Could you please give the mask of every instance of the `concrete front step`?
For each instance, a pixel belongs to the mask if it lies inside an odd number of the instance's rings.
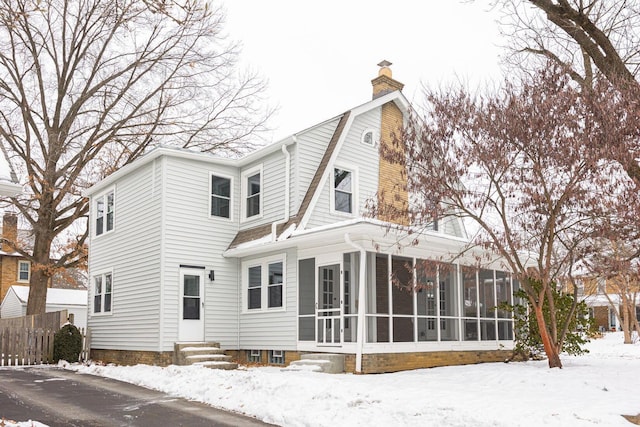
[[[210,369],[233,370],[238,369],[238,364],[233,362],[219,361],[203,361],[201,362],[196,362],[192,364],[195,366],[203,366]]]
[[[301,354],[301,359],[290,363],[286,370],[303,370],[327,373],[344,373],[344,355],[340,354],[322,353]]]
[[[231,356],[224,355],[224,351],[219,348],[219,343],[209,342],[183,342],[179,343],[175,343],[174,347],[175,363],[178,365],[199,365],[214,369],[223,369],[227,370],[236,369],[238,365],[231,362]]]

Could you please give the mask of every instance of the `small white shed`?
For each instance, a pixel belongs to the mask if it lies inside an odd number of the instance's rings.
[[[46,312],[53,312],[67,309],[69,314],[74,314],[74,324],[79,328],[86,328],[87,324],[87,290],[49,288],[47,292]],[[21,286],[15,285],[10,287],[0,306],[0,318],[22,317],[26,315],[29,290],[29,286]]]

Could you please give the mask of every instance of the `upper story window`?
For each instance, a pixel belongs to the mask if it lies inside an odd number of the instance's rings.
[[[93,308],[93,313],[110,313],[112,305],[112,274],[110,273],[103,274],[94,276]]]
[[[368,128],[363,131],[363,132],[361,136],[361,143],[367,145],[372,146],[376,146],[378,142],[378,138],[379,139],[377,130],[373,128]]]
[[[18,261],[18,281],[23,282],[29,282],[30,280],[30,262],[28,261]]]
[[[284,269],[285,263],[284,256],[276,258],[272,258],[264,260],[258,260],[243,264],[245,286],[245,309],[250,311],[259,310],[264,310],[279,309],[284,307],[284,299],[283,301],[285,283],[284,278]]]
[[[354,213],[354,207],[353,203],[354,199],[353,195],[354,191],[354,181],[353,172],[349,170],[338,168],[334,168],[333,177],[333,209],[336,211],[346,213]]]
[[[113,230],[114,226],[114,216],[115,194],[113,189],[95,198],[95,211],[96,215],[95,232],[96,236]]]
[[[261,216],[262,212],[263,200],[262,194],[263,190],[263,176],[262,165],[242,173],[242,177],[243,219],[249,219]]]
[[[231,198],[232,180],[229,178],[211,174],[211,199],[210,212],[211,216],[214,216],[231,219],[231,213],[232,205]]]

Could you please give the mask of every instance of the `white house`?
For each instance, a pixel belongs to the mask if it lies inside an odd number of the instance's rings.
[[[409,200],[397,190],[402,182],[402,171],[379,156],[380,145],[390,146],[410,106],[385,63],[374,80],[372,100],[237,160],[172,148],[159,147],[90,188],[86,194],[91,202],[89,271],[91,281],[88,325],[92,333],[92,357],[106,362],[171,364],[176,342],[213,341],[239,359],[285,364],[309,352],[344,353],[347,371],[376,372],[503,359],[503,351],[512,347],[513,327],[509,312],[492,309],[501,301],[511,301],[514,284],[509,273],[490,269],[464,269],[457,263],[442,262],[428,274],[411,271],[431,260],[452,259],[468,241],[460,222],[445,217],[415,245],[398,244],[405,236],[386,232],[384,219],[367,217],[366,203],[380,192],[398,194],[397,203]],[[424,286],[420,292],[409,292],[395,285],[394,279],[407,284],[414,273]]]
[[[46,304],[46,312],[51,312],[67,310],[69,315],[73,314],[74,318],[74,324],[79,328],[86,328],[87,324],[87,290],[50,288],[47,293]],[[0,306],[0,318],[22,317],[26,315],[27,306],[29,294],[29,286],[23,286],[15,285],[10,287]]]

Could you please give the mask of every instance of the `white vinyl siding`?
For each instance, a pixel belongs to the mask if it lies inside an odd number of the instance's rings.
[[[292,170],[293,177],[292,182],[294,186],[294,204],[292,208],[292,212],[297,212],[313,178],[320,162],[334,133],[339,122],[339,118],[330,121],[307,130],[297,136],[298,143],[295,152],[295,161]]]
[[[353,201],[355,211],[361,216],[367,213],[365,208],[367,200],[375,197],[378,186],[378,176],[379,164],[378,147],[362,144],[361,140],[363,130],[372,128],[379,129],[381,109],[377,108],[354,118],[352,126],[347,131],[346,139],[337,155],[335,164],[331,165],[327,171],[328,175],[324,185],[321,190],[320,197],[313,210],[307,227],[311,228],[345,220],[345,214],[332,210],[334,205],[333,196],[333,179],[334,167],[358,171],[354,191],[356,195]]]
[[[297,306],[296,300],[297,290],[297,260],[295,250],[288,250],[285,254],[279,253],[266,254],[262,257],[243,260],[244,266],[261,265],[265,263],[276,262],[280,259],[285,259],[284,290],[283,301],[284,309],[251,311],[245,310],[240,316],[240,339],[239,348],[248,349],[254,348],[269,349],[295,350],[297,343],[297,322],[296,318]],[[263,287],[263,292],[267,289]]]
[[[117,181],[117,233],[110,234],[109,238],[104,237],[93,238],[90,243],[89,262],[90,268],[89,277],[109,271],[113,271],[113,285],[112,310],[111,315],[93,314],[90,307],[88,323],[92,331],[92,347],[100,349],[114,348],[128,350],[159,351],[160,280],[161,210],[161,184],[163,175],[161,159],[147,164]],[[89,308],[93,301],[90,297]]]
[[[238,269],[237,260],[222,257],[222,253],[226,250],[238,231],[237,221],[221,221],[221,218],[210,216],[210,174],[232,178],[231,199],[236,201],[232,207],[231,218],[239,218],[240,172],[235,168],[208,162],[204,159],[200,161],[175,157],[165,157],[164,205],[163,280],[164,284],[163,323],[163,345],[166,352],[172,350],[174,341],[178,341],[178,325],[180,301],[180,264],[205,268],[204,291],[204,305],[205,339],[219,342],[223,348],[235,348],[237,344],[238,322]],[[209,280],[209,271],[214,271],[214,281]]]

